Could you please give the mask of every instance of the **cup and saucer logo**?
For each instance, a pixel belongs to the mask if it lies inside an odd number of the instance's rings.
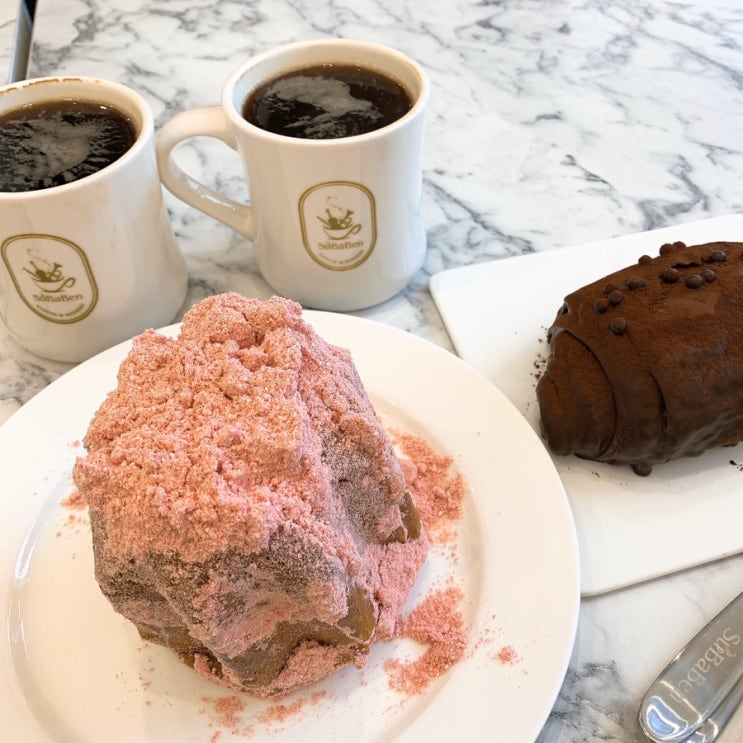
[[[325,268],[340,271],[356,268],[369,258],[376,243],[376,213],[374,195],[364,186],[351,182],[339,181],[318,184],[306,190],[299,200],[299,213],[304,247],[313,259]]]
[[[0,247],[2,258],[11,280],[21,299],[34,313],[51,322],[66,324],[77,322],[91,313],[98,299],[98,289],[86,256],[82,249],[72,242],[60,237],[48,235],[29,234],[13,236],[5,240]]]

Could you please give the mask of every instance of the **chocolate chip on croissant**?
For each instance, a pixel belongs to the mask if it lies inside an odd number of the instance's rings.
[[[677,242],[662,245],[658,257],[641,256],[637,264],[613,273],[568,295],[549,332],[550,358],[537,386],[542,432],[551,450],[557,454],[572,454],[592,460],[631,465],[638,474],[648,475],[654,465],[684,456],[696,456],[709,449],[743,440],[743,242],[717,242],[691,246]]]

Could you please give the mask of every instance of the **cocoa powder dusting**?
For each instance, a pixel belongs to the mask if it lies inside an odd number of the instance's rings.
[[[398,659],[389,659],[385,664],[391,688],[410,697],[426,690],[430,684],[463,658],[466,648],[466,636],[464,620],[461,611],[463,596],[461,589],[453,584],[445,588],[434,591],[425,598],[421,604],[400,621],[397,634],[428,646],[423,655],[414,660],[405,662]]]

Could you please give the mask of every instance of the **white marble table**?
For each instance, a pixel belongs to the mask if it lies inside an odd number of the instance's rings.
[[[210,3],[167,0],[39,0],[30,74],[72,73],[104,76],[134,86],[149,99],[159,124],[182,108],[216,103],[221,82],[232,68],[252,53],[291,40],[328,36],[355,37],[389,44],[413,55],[429,72],[433,91],[427,138],[424,179],[429,250],[424,268],[402,295],[361,314],[405,329],[452,349],[427,287],[430,275],[445,268],[562,247],[743,210],[743,6],[736,0],[685,3],[662,0],[568,0],[550,3],[537,0],[426,2],[419,0],[352,0],[344,4],[286,0],[216,0]],[[742,587],[743,557],[737,557],[603,596],[583,600],[574,652],[564,685],[539,741],[640,741],[635,712],[644,690],[671,655]],[[170,211],[191,272],[188,306],[209,294],[230,289],[265,298],[272,292],[258,275],[249,243],[215,222],[169,198]],[[0,415],[6,417],[69,367],[35,358],[1,334],[0,339]],[[204,146],[190,155],[194,167],[203,158],[225,188],[240,194],[240,176],[230,154]],[[743,712],[719,739],[725,743],[743,739]],[[0,9],[0,32],[8,25]]]

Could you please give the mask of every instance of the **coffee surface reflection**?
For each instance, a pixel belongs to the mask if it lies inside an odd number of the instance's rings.
[[[26,192],[50,188],[79,180],[104,168],[117,160],[131,148],[136,138],[135,128],[127,117],[112,107],[78,100],[62,100],[28,105],[5,113],[0,120],[0,192]]]
[[[308,67],[288,72],[259,86],[249,95],[243,108],[243,117],[249,122],[267,131],[286,136],[305,139],[336,139],[364,134],[389,125],[403,116],[412,108],[412,98],[400,82],[373,69],[354,65],[325,64]]]

